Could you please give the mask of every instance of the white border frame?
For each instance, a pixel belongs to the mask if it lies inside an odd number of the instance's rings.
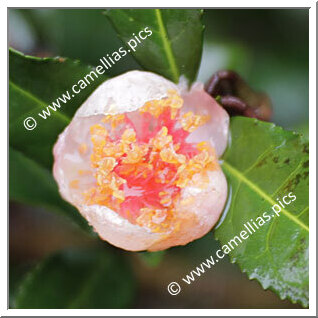
[[[310,275],[309,300],[309,309],[76,309],[72,310],[62,309],[7,309],[8,301],[7,278],[8,262],[8,218],[6,213],[2,210],[1,217],[1,249],[2,255],[7,255],[6,261],[1,262],[0,270],[2,281],[0,292],[0,314],[9,316],[111,316],[127,315],[132,316],[206,316],[210,315],[217,316],[294,316],[316,316],[316,200],[316,80],[316,1],[288,1],[272,0],[255,2],[243,0],[239,2],[226,0],[220,1],[197,0],[187,3],[183,2],[182,4],[189,7],[218,8],[285,8],[305,8],[309,8],[309,63],[309,102],[310,172],[310,198],[309,203],[311,212],[309,216],[310,230],[309,236],[310,240],[310,254],[309,271]],[[7,69],[7,7],[25,7],[26,2],[22,0],[5,1],[1,6],[0,17],[1,29],[0,33],[2,42],[1,59],[2,70]],[[148,7],[150,3],[152,7],[178,7],[177,1],[165,0],[149,2],[143,1],[112,1],[90,0],[88,4],[94,7],[104,8],[106,3],[109,8],[112,4],[116,7]],[[63,7],[86,8],[74,0],[56,0],[49,3],[38,0],[32,0],[27,3],[29,7]],[[0,197],[2,203],[7,203],[3,210],[8,210],[8,174],[7,170],[8,162],[7,157],[1,157],[2,176],[7,176],[1,179],[1,192]],[[7,149],[7,121],[8,115],[4,104],[1,109],[1,115],[2,126],[0,124],[2,149]],[[7,106],[8,104],[8,84],[6,78],[1,86],[1,96],[7,96]],[[8,74],[3,71],[4,77]]]

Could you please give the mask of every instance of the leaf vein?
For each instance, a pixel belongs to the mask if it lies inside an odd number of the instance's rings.
[[[167,56],[168,61],[170,65],[173,77],[175,82],[178,82],[179,78],[179,73],[175,60],[171,46],[169,41],[168,38],[167,32],[163,22],[162,15],[160,9],[155,9],[156,16],[159,28],[160,33],[162,38],[163,45]]]
[[[276,202],[267,194],[256,185],[250,180],[247,178],[240,172],[225,161],[224,160],[223,165],[228,172],[235,176],[240,180],[246,184],[249,188],[258,194],[272,205],[276,204]],[[308,226],[307,226],[299,220],[291,213],[285,209],[282,209],[281,212],[283,214],[292,221],[307,231],[309,231],[309,230]]]
[[[32,110],[29,111],[23,114],[16,119],[13,123],[15,123],[19,121],[21,117],[24,118],[25,116],[25,115],[35,112],[36,109],[42,110],[42,107],[48,106],[45,102],[41,100],[37,97],[20,87],[16,84],[11,81],[9,81],[9,84],[15,89],[21,92],[21,94],[23,94],[27,96],[27,97],[35,102],[39,105],[40,103],[41,107],[38,106]],[[62,119],[67,122],[68,124],[70,120],[71,119],[62,113],[58,112],[53,112],[55,113]]]

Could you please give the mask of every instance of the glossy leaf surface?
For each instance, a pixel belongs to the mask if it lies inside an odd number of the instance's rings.
[[[243,230],[247,231],[243,224],[250,222],[255,231],[251,230],[252,234],[246,239],[236,240],[237,244],[232,241],[234,248],[229,254],[231,259],[239,265],[249,278],[258,280],[265,289],[269,288],[275,291],[283,299],[288,298],[293,302],[299,302],[306,306],[308,305],[308,260],[309,224],[308,193],[309,185],[308,181],[309,171],[308,145],[304,138],[299,135],[271,124],[248,118],[238,117],[231,120],[231,142],[223,158],[223,169],[228,178],[230,189],[230,207],[222,223],[215,231],[216,238],[226,245]],[[279,212],[279,206],[271,207],[280,202],[284,203]],[[265,211],[270,218],[268,222],[263,215]],[[297,199],[291,198],[294,194]],[[254,220],[258,229],[253,224]],[[276,216],[274,209],[278,212]]]

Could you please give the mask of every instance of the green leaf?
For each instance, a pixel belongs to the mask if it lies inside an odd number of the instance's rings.
[[[231,260],[237,263],[250,279],[257,279],[265,289],[269,288],[276,292],[282,299],[288,298],[293,302],[299,302],[304,306],[308,306],[308,221],[309,217],[308,202],[308,196],[309,185],[308,180],[309,168],[308,144],[302,136],[271,124],[248,118],[237,117],[231,120],[231,143],[224,156],[223,169],[227,175],[231,191],[231,203],[224,220],[215,231],[216,238],[227,245],[235,236],[239,236],[241,231],[247,229],[243,226],[252,219],[257,223],[260,229],[253,228],[257,231],[237,246],[232,242],[235,248],[230,253]],[[296,200],[285,206],[278,216],[275,215],[272,206],[291,192],[296,196]],[[257,217],[262,216],[265,211],[272,218],[261,226],[263,222]]]
[[[43,261],[32,271],[27,276],[21,284],[17,293],[15,301],[16,308],[52,309],[117,308],[126,308],[130,306],[134,293],[134,282],[131,271],[124,257],[112,254],[105,249],[101,250],[70,250],[59,253]]]
[[[28,262],[26,263],[10,264],[9,267],[9,307],[10,309],[15,307],[15,299],[17,292],[18,289],[21,283],[25,278],[28,273],[32,268],[32,264],[29,264]]]
[[[156,252],[139,252],[138,255],[139,257],[147,266],[151,267],[155,267],[159,265],[163,259],[164,255],[165,255],[165,251],[160,251]]]
[[[9,147],[9,174],[10,178],[9,183],[9,195],[10,199],[23,203],[31,205],[36,205],[41,206],[58,214],[65,216],[75,224],[84,230],[93,235],[93,231],[86,221],[79,213],[76,209],[61,198],[58,192],[56,184],[50,171],[44,168],[34,161],[28,158],[20,152]]]
[[[120,38],[127,44],[130,40],[136,41],[134,35],[139,36],[139,32],[143,30],[147,27],[152,31],[152,34],[148,33],[148,37],[145,39],[131,52],[139,63],[146,69],[157,73],[177,83],[181,75],[185,75],[190,81],[194,80],[196,76],[200,62],[202,50],[203,28],[201,20],[203,10],[177,9],[117,9],[106,11],[106,14],[113,24],[118,33]],[[146,36],[145,32],[140,35]]]
[[[100,76],[73,98],[59,108],[55,112],[51,110],[51,116],[44,120],[38,114],[60,96],[68,90],[94,68],[67,59],[59,58],[47,58],[41,59],[24,55],[11,49],[9,59],[10,64],[9,85],[9,106],[10,182],[10,199],[23,203],[43,206],[60,214],[66,215],[83,229],[91,229],[80,215],[76,209],[62,200],[58,193],[56,185],[51,173],[51,168],[53,160],[52,149],[58,135],[70,121],[73,114],[95,88],[99,84],[106,79],[106,76]],[[26,130],[23,124],[25,118],[32,116],[37,120],[37,127],[33,131]]]
[[[92,77],[94,80],[85,88],[66,103],[60,102],[61,107],[55,111],[51,110],[51,116],[46,119],[41,118],[38,114],[49,105],[51,105],[59,97],[68,90],[71,96],[73,93],[71,89],[73,85],[78,83],[87,74],[94,70],[92,67],[81,64],[77,61],[61,58],[37,58],[24,55],[14,50],[10,50],[9,61],[9,98],[10,102],[9,115],[9,123],[10,145],[17,150],[19,150],[45,167],[51,168],[52,162],[52,148],[56,140],[58,135],[70,121],[73,115],[77,109],[86,99],[99,84],[107,79],[106,75],[101,75],[96,79]],[[23,124],[25,118],[32,116],[37,122],[37,126],[33,131],[26,130]]]

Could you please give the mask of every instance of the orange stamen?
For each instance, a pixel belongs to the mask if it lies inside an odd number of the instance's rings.
[[[153,127],[151,132],[147,131],[137,132],[125,114],[105,116],[100,124],[93,125],[90,129],[92,145],[92,151],[90,155],[92,173],[96,181],[95,185],[83,193],[85,203],[89,205],[94,204],[104,205],[115,211],[132,223],[147,227],[154,232],[163,233],[171,229],[178,230],[178,224],[175,214],[175,206],[180,200],[182,189],[195,180],[195,186],[204,188],[209,182],[207,171],[219,168],[213,149],[207,141],[196,144],[188,144],[185,140],[189,133],[208,121],[209,116],[196,115],[191,112],[181,115],[180,110],[183,105],[183,99],[174,91],[169,91],[165,99],[148,101],[138,110],[142,120],[149,121],[149,114],[154,118],[159,118],[160,125]],[[195,198],[189,197],[182,199],[181,204],[186,204]],[[82,144],[79,149],[80,153],[85,153],[89,149]],[[84,175],[87,173],[80,170],[79,175]],[[78,186],[75,179],[71,185]],[[111,133],[106,128],[110,123]],[[144,138],[142,134],[148,134],[149,138]]]

